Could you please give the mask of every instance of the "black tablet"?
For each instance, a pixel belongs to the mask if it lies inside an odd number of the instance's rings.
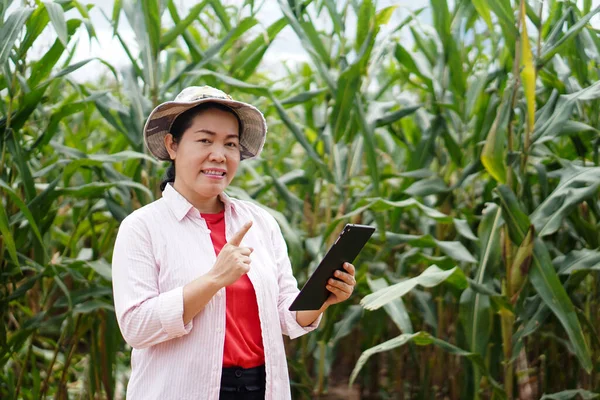
[[[343,267],[344,262],[352,263],[374,232],[375,228],[370,226],[353,224],[347,224],[342,231],[317,268],[306,283],[288,310],[294,311],[303,310],[319,310],[331,293],[326,289],[327,281],[334,276],[335,269],[345,271]]]

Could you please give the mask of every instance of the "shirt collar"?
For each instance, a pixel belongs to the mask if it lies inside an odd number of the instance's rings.
[[[171,185],[173,184],[168,182],[162,194],[162,195],[170,209],[174,212],[176,218],[179,222],[195,207]],[[227,212],[228,209],[235,210],[234,204],[228,195],[222,192],[218,196],[223,203]]]

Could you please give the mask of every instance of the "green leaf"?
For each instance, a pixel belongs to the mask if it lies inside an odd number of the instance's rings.
[[[488,4],[487,0],[472,0],[472,4],[478,13],[486,23],[490,32],[494,32],[494,27],[492,23],[490,10]]]
[[[208,2],[208,0],[204,0],[191,8],[187,16],[181,21],[176,23],[176,25],[163,34],[160,43],[160,50],[165,49],[169,45],[176,39],[185,32],[188,27],[195,21],[196,21],[202,11]]]
[[[466,116],[472,117],[478,110],[478,105],[481,103],[480,98],[484,95],[486,87],[489,83],[489,76],[487,71],[481,71],[474,74],[474,81],[472,81],[467,89],[466,98]]]
[[[303,92],[285,99],[281,100],[281,104],[285,106],[292,106],[308,102],[316,98],[320,97],[327,92],[326,88],[319,89]]]
[[[434,174],[431,170],[423,168],[424,169],[415,170],[406,172],[402,172],[398,175],[400,176],[409,178],[422,179],[429,178],[434,176]]]
[[[375,17],[375,6],[372,0],[363,0],[361,3],[360,9],[358,13],[357,29],[356,30],[355,49],[358,53],[369,34],[370,30],[374,29]]]
[[[506,180],[507,169],[505,160],[506,154],[506,149],[505,145],[506,139],[506,132],[505,127],[508,121],[512,90],[510,85],[505,89],[502,101],[497,110],[496,117],[488,134],[481,155],[481,161],[488,173],[497,181],[505,184]]]
[[[356,93],[360,91],[360,85],[361,77],[359,64],[355,64],[343,71],[338,80],[337,85],[337,89],[335,93],[335,103],[330,117],[332,133],[336,142],[340,141],[348,129],[349,125],[348,123],[351,119],[351,114],[354,109],[353,105]]]
[[[336,86],[334,80],[328,70],[327,66],[320,57],[312,42],[315,38],[308,35],[304,30],[303,26],[297,18],[295,13],[290,6],[290,2],[283,0],[278,0],[278,3],[284,16],[300,40],[302,45],[309,55],[319,73],[327,84],[330,90],[334,91]],[[322,41],[317,37],[319,43]]]
[[[147,0],[140,2],[143,16],[144,24],[148,42],[153,59],[156,59],[161,46],[160,47],[161,39],[161,24],[159,0]]]
[[[3,242],[7,249],[10,257],[15,265],[18,266],[20,265],[17,254],[17,252],[13,236],[10,229],[8,219],[4,205],[2,201],[0,201],[0,234],[2,232]]]
[[[396,202],[387,200],[380,198],[376,198],[372,199],[367,199],[365,205],[359,206],[352,211],[333,220],[326,230],[323,236],[328,237],[339,223],[340,222],[357,215],[360,215],[366,211],[371,210],[377,213],[394,209],[407,210],[417,208],[426,216],[437,221],[447,223],[451,223],[453,219],[449,216],[424,205],[413,198]]]
[[[67,47],[68,39],[67,29],[67,25],[64,14],[63,8],[59,4],[49,1],[44,1],[43,3],[48,13],[50,19],[55,29],[59,39],[65,48]]]
[[[28,80],[28,85],[31,87],[36,87],[45,79],[49,77],[56,64],[63,55],[65,47],[58,38],[49,50],[37,61],[32,64],[31,70],[31,74]],[[67,28],[69,36],[74,34],[81,24],[81,20],[69,20],[67,23]]]
[[[531,220],[538,232],[539,238],[553,234],[561,227],[563,219],[579,204],[586,199],[596,195],[600,186],[600,167],[579,167],[573,164],[567,163],[563,168],[552,173],[551,176],[560,176],[560,182],[556,188],[535,210],[531,215]]]
[[[536,72],[527,29],[527,24],[525,0],[522,0],[520,13],[521,17],[521,39],[520,43],[521,47],[521,79],[523,86],[527,108],[527,137],[529,138],[534,129],[535,119],[535,109],[536,105],[535,101],[536,93]],[[529,141],[526,139],[526,145],[529,146]]]
[[[51,82],[69,74],[75,71],[84,66],[91,61],[95,60],[95,58],[90,58],[92,59],[87,59],[68,66],[57,73],[51,77],[46,81],[42,82],[39,86],[44,86],[50,84]]]
[[[386,240],[388,245],[393,246],[400,244],[408,244],[415,247],[426,248],[439,248],[444,253],[455,260],[470,263],[475,263],[476,260],[460,241],[441,241],[434,238],[430,235],[424,235],[420,236],[416,235],[400,234],[390,232],[386,232]]]
[[[516,27],[513,11],[510,0],[488,0],[488,4],[492,12],[498,17],[498,21],[503,32],[504,39],[508,46],[508,50],[509,54],[514,55],[515,43],[519,33]]]
[[[443,241],[435,240],[438,247],[447,255],[455,260],[470,263],[476,263],[477,261],[472,255],[464,246],[461,242],[455,241]]]
[[[109,182],[94,182],[78,186],[62,188],[57,189],[55,195],[66,195],[75,198],[87,198],[102,197],[108,189],[115,187],[134,188],[146,193],[150,199],[153,197],[151,191],[145,186],[139,183],[131,181],[121,180],[123,181]]]
[[[526,281],[527,276],[531,265],[533,254],[534,240],[535,230],[532,224],[528,230],[526,235],[523,241],[518,248],[513,260],[513,263],[510,270],[510,284],[511,292],[517,297]]]
[[[299,22],[302,29],[307,38],[310,42],[312,47],[311,50],[315,52],[318,57],[324,65],[331,65],[331,57],[328,50],[325,45],[323,38],[317,30],[315,24],[310,21],[301,21]]]
[[[462,96],[466,89],[466,85],[463,68],[463,63],[461,51],[459,51],[458,46],[451,30],[452,22],[452,17],[449,10],[447,0],[430,0],[431,8],[436,11],[433,14],[434,26],[438,34],[438,36],[443,46],[443,58],[446,62],[450,76],[450,82],[454,90],[454,96]]]
[[[362,368],[370,357],[375,354],[392,350],[405,344],[411,342],[419,346],[424,346],[433,344],[452,355],[465,357],[472,361],[481,374],[487,377],[494,388],[494,392],[502,398],[504,397],[504,392],[497,382],[491,377],[485,365],[483,357],[479,354],[466,351],[444,341],[434,337],[426,332],[418,332],[413,334],[403,334],[393,339],[387,341],[364,351],[359,358],[351,374],[349,384],[352,385]]]
[[[560,256],[553,260],[553,263],[559,274],[564,275],[568,275],[576,273],[579,271],[589,271],[591,270],[600,271],[600,251],[587,249],[580,250],[574,250],[565,255]]]
[[[111,305],[99,300],[94,299],[75,305],[73,312],[74,315],[81,314],[91,314],[99,310],[106,310],[114,312],[114,307]]]
[[[423,63],[418,64],[414,57],[408,50],[398,43],[396,46],[394,54],[396,59],[400,65],[407,69],[409,72],[414,74],[419,77],[425,82],[428,87],[432,87],[432,77],[431,72],[428,68],[424,68]]]
[[[256,35],[258,36],[248,44],[236,55],[235,55],[229,71],[238,79],[245,80],[252,75],[261,61],[265,53],[268,49],[270,45],[282,29],[287,26],[287,21],[285,18],[281,18],[269,26],[265,33]]]
[[[546,114],[544,117],[540,116],[539,118],[542,122],[537,125],[532,138],[532,143],[541,143],[554,137],[560,134],[564,129],[569,127],[566,123],[571,117],[578,102],[594,100],[600,98],[600,81],[595,83],[579,91],[560,96],[555,104],[549,101],[549,105],[554,105],[554,107],[550,107],[544,110]]]
[[[359,322],[363,312],[362,306],[358,305],[351,305],[346,311],[340,321],[335,323],[333,329],[333,334],[328,344],[331,345],[335,345],[341,339],[349,335]]]
[[[500,245],[500,228],[504,222],[502,218],[502,210],[493,203],[488,203],[483,213],[483,218],[478,230],[478,236],[482,245],[480,258],[475,279],[477,283],[483,284],[491,268],[498,263],[501,254]]]
[[[364,107],[358,92],[353,93],[354,101],[353,105],[355,117],[361,132],[365,149],[364,149],[368,167],[368,172],[372,181],[373,191],[376,196],[380,196],[380,183],[378,161],[378,154],[376,149],[374,137],[375,135],[373,125],[368,122]],[[379,219],[379,224],[381,224],[383,220]]]
[[[542,52],[538,60],[537,67],[540,68],[545,65],[548,61],[564,47],[572,41],[590,21],[594,15],[600,12],[600,6],[596,7],[596,8],[579,20],[556,42],[549,40],[546,41],[546,45],[542,46]],[[559,25],[562,31],[562,24]]]
[[[572,390],[567,390],[560,392],[552,394],[544,394],[541,398],[541,400],[567,400],[577,398],[584,400],[591,400],[600,398],[600,394],[591,392],[583,389],[574,389]]]
[[[87,265],[108,281],[112,281],[112,274],[111,265],[107,262],[101,259],[100,260],[90,261],[87,262]]]
[[[532,267],[529,273],[529,279],[538,294],[559,320],[567,333],[582,367],[588,372],[592,370],[592,362],[590,356],[590,351],[583,335],[583,331],[575,313],[575,309],[552,264],[548,250],[542,240],[536,239],[534,246],[534,258]],[[529,226],[531,225],[527,216],[522,210],[513,192],[506,185],[500,185],[496,189],[500,199],[503,215],[509,229],[510,237],[514,244],[523,242]]]
[[[434,265],[432,265],[425,270],[422,274],[416,277],[408,279],[388,287],[379,290],[373,293],[368,295],[361,300],[361,304],[366,309],[371,310],[375,310],[394,300],[403,296],[418,285],[429,288],[436,286],[445,281],[460,289],[464,289],[468,286],[466,278],[462,270],[457,267],[445,271]]]
[[[184,75],[191,75],[194,77],[200,75],[211,73],[215,73],[215,76],[222,76],[221,80],[227,79],[231,79],[232,82],[239,82],[240,86],[245,84],[241,81],[234,78],[230,78],[229,75],[224,75],[211,71],[203,69],[204,66],[210,62],[213,58],[226,49],[230,48],[235,39],[241,37],[244,33],[255,25],[257,21],[253,18],[246,18],[217,43],[213,45],[204,53],[203,58],[199,61],[194,61],[190,63],[180,71],[173,76],[170,80],[161,86],[161,93],[165,94],[173,86],[177,84],[181,85],[181,77]],[[251,87],[256,85],[247,84],[247,87]]]
[[[454,218],[453,222],[458,233],[465,238],[476,242],[477,241],[479,240],[474,234],[469,225],[467,221],[462,219]]]
[[[395,324],[402,333],[412,333],[414,332],[410,317],[402,299],[401,298],[397,298],[383,306],[385,310]],[[367,277],[367,281],[370,289],[373,292],[389,287],[387,281],[383,278],[373,280]]]
[[[228,39],[220,49],[220,53],[222,54],[229,50],[237,40],[241,38],[248,31],[258,24],[258,20],[252,17],[248,17],[243,19],[237,23],[235,29],[231,30],[228,35]]]
[[[386,114],[382,116],[377,118],[374,123],[376,127],[381,127],[389,125],[396,122],[401,119],[405,117],[413,114],[423,106],[421,105],[415,105],[417,106],[406,107]]]
[[[341,15],[337,10],[336,0],[325,0],[324,3],[329,12],[331,19],[332,24],[333,22],[335,33],[341,35],[342,33],[344,22]]]
[[[301,131],[294,121],[288,115],[284,108],[275,97],[274,95],[270,94],[271,101],[272,101],[280,117],[284,123],[290,130],[294,136],[306,151],[310,158],[317,162],[318,164],[323,165],[323,162],[312,146],[308,141],[305,135]]]
[[[13,202],[15,203],[25,217],[31,228],[41,247],[44,248],[44,243],[39,229],[35,219],[33,215],[27,206],[22,200],[20,196],[9,186],[4,181],[0,179],[0,185],[8,194]]]
[[[225,8],[220,0],[209,0],[211,7],[212,7],[223,26],[225,30],[225,31],[229,31],[233,28],[230,22],[229,17],[225,9]]]
[[[34,10],[30,8],[19,8],[10,14],[0,29],[0,66],[4,65],[8,59],[11,51],[26,21]]]
[[[407,194],[414,197],[423,197],[435,194],[445,193],[449,191],[449,189],[445,182],[439,177],[433,177],[433,178],[416,181],[403,191]]]
[[[113,25],[113,36],[115,35],[118,29],[119,21],[122,9],[122,0],[115,0],[114,3],[112,13],[112,17],[111,21]]]

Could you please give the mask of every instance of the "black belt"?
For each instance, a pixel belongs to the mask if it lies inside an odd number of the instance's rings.
[[[264,365],[247,369],[239,367],[227,367],[222,369],[221,386],[221,392],[250,392],[261,391],[265,390],[266,380],[265,366]]]

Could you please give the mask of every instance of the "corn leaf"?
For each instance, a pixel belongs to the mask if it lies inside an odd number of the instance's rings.
[[[536,106],[535,102],[536,92],[536,74],[533,56],[531,49],[530,41],[527,30],[527,18],[525,4],[525,0],[521,0],[521,10],[520,14],[521,18],[521,38],[520,42],[521,48],[521,76],[527,107],[527,124],[528,136],[533,132],[535,123],[535,116]]]
[[[25,23],[33,11],[31,8],[19,8],[10,14],[0,29],[0,66],[4,65],[8,59],[17,38],[18,38]]]
[[[409,292],[418,285],[429,288],[436,286],[445,281],[460,289],[465,289],[467,286],[467,282],[462,270],[456,267],[446,271],[441,269],[434,264],[426,269],[423,273],[416,277],[405,280],[401,282],[379,290],[373,293],[368,295],[361,300],[361,305],[368,310],[375,310],[394,300],[403,296]]]
[[[590,356],[590,351],[583,335],[583,331],[575,313],[575,309],[552,264],[548,250],[542,240],[536,239],[534,246],[534,255],[533,264],[529,274],[529,278],[533,286],[544,302],[552,311],[561,323],[568,336],[582,367],[589,372],[592,368],[592,362]],[[501,185],[496,189],[499,196],[504,218],[509,228],[511,239],[514,243],[521,243],[525,236],[530,225],[529,218],[522,210],[513,192],[506,185]]]

